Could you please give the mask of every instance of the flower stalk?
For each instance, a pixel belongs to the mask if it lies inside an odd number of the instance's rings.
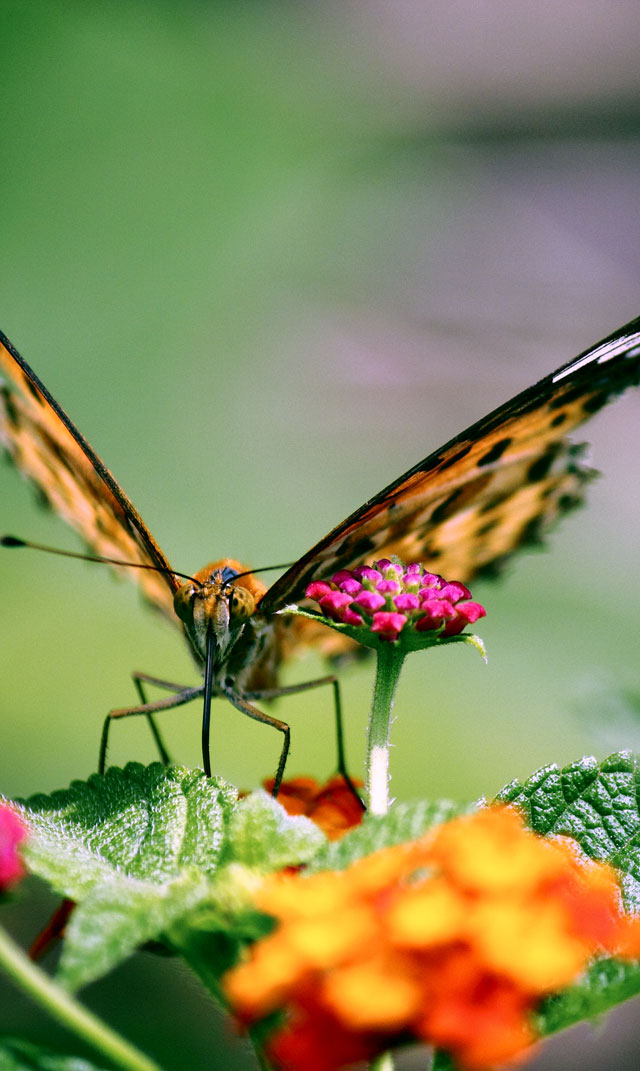
[[[4,929],[0,927],[0,965],[19,988],[74,1034],[99,1052],[116,1066],[126,1071],[163,1071],[158,1064],[124,1039],[79,1003],[73,996],[62,989],[43,971],[30,961],[24,952],[12,939]]]
[[[398,680],[404,660],[404,653],[398,646],[387,644],[379,647],[377,651],[377,667],[373,699],[368,730],[367,773],[367,787],[370,813],[377,815],[387,814],[389,807],[389,746],[393,704]]]
[[[353,570],[340,570],[327,581],[315,581],[306,587],[306,597],[317,602],[327,625],[377,652],[377,671],[368,730],[367,785],[370,814],[385,815],[389,808],[389,742],[393,703],[399,675],[406,655],[410,652],[457,641],[473,643],[484,656],[484,649],[478,637],[461,635],[465,628],[486,614],[484,608],[472,600],[470,590],[458,581],[451,582],[426,570],[419,562],[405,565],[398,559],[385,558]],[[313,617],[295,607],[287,611]]]

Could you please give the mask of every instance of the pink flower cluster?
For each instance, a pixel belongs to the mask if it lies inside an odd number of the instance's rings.
[[[464,628],[487,614],[483,606],[471,600],[471,592],[460,582],[449,582],[439,575],[431,573],[418,563],[405,565],[382,558],[371,567],[363,566],[338,572],[328,581],[313,581],[306,589],[306,596],[316,601],[325,616],[339,623],[366,627],[382,639],[393,643],[407,625],[419,632],[441,630],[440,636],[449,637],[459,634]]]
[[[17,882],[25,873],[24,865],[18,853],[18,845],[25,839],[27,832],[23,824],[10,806],[0,803],[0,892]]]

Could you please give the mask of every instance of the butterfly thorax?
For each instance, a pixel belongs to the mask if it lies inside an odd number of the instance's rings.
[[[235,678],[243,668],[250,668],[258,656],[263,642],[264,622],[255,615],[256,607],[266,588],[240,563],[230,558],[210,564],[195,574],[193,579],[180,586],[174,595],[174,608],[183,625],[196,658],[201,662],[205,662],[209,634],[213,636],[213,662],[214,678],[219,678],[222,673],[231,672]]]

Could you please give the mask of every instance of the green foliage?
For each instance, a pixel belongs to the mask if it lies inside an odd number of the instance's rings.
[[[443,1050],[438,1049],[434,1052],[431,1071],[457,1071],[457,1066],[451,1055]]]
[[[618,1004],[635,996],[640,992],[640,968],[637,962],[625,962],[610,958],[602,958],[592,963],[578,983],[545,1000],[538,1011],[536,1027],[542,1035],[551,1034],[584,1020],[594,1020]]]
[[[585,757],[560,769],[555,763],[544,767],[530,776],[524,783],[514,780],[497,795],[498,800],[515,804],[522,810],[531,828],[543,835],[567,835],[573,837],[590,858],[607,862],[619,870],[622,895],[626,910],[637,913],[640,909],[640,821],[639,798],[640,778],[637,764],[631,753],[624,751],[611,755],[599,764],[594,757]],[[612,958],[602,958],[593,963],[577,983],[543,1002],[538,1015],[538,1028],[542,1034],[552,1033],[586,1019],[593,1019],[619,1003],[640,993],[640,968],[637,963],[620,962]]]
[[[624,751],[611,755],[599,764],[594,757],[585,757],[560,769],[556,764],[545,766],[530,776],[523,784],[515,779],[497,795],[498,800],[519,805],[532,829],[542,835],[561,834],[575,838],[589,858],[608,862],[621,872],[623,897],[626,910],[640,912],[640,776],[636,762],[630,752]]]
[[[238,864],[262,871],[305,862],[325,840],[320,830],[305,818],[290,818],[280,805],[261,792],[238,804],[236,790],[219,779],[207,780],[201,772],[153,764],[146,768],[132,762],[123,770],[111,768],[104,777],[94,775],[85,783],[75,782],[67,789],[20,803],[20,810],[31,832],[25,854],[31,871],[48,881],[56,892],[77,901],[66,931],[58,980],[73,990],[103,975],[145,942],[163,940],[170,928],[206,904],[218,928],[233,928],[233,913],[249,901],[251,884],[245,881]]]
[[[112,767],[103,778],[94,774],[86,783],[73,782],[69,789],[35,797],[24,803],[21,810],[31,832],[25,854],[30,869],[51,884],[55,891],[78,902],[68,925],[58,978],[65,987],[75,989],[101,976],[145,942],[158,938],[171,922],[206,896],[208,876],[214,874],[222,845],[225,822],[237,795],[225,782],[208,781],[199,773],[176,768],[166,769],[157,762],[146,768],[132,762],[123,771]]]
[[[63,986],[74,989],[106,973],[142,944],[160,942],[184,958],[215,998],[224,1004],[219,978],[248,944],[270,931],[273,921],[253,908],[253,893],[264,873],[288,867],[305,867],[308,873],[343,868],[376,850],[416,839],[438,824],[478,807],[445,800],[397,803],[386,816],[369,816],[340,840],[330,843],[309,818],[289,816],[278,802],[261,790],[239,801],[236,790],[220,779],[207,780],[200,772],[155,763],[146,768],[134,763],[45,796],[39,795],[18,805],[31,833],[24,852],[29,866],[59,893],[77,901],[67,929],[59,976]],[[531,828],[541,835],[571,835],[589,857],[607,861],[619,869],[626,908],[634,911],[640,903],[640,818],[638,806],[638,770],[631,754],[622,751],[599,763],[587,757],[565,767],[545,766],[522,783],[515,780],[499,793],[496,800],[519,806]],[[575,985],[542,1002],[536,1021],[540,1034],[552,1033],[586,1018],[593,1018],[640,991],[640,966],[609,959],[595,961]],[[10,1041],[0,1051],[0,1070],[90,1071],[89,1064],[46,1054]]]
[[[329,842],[315,857],[308,868],[309,872],[344,869],[357,860],[378,850],[418,838],[434,826],[473,809],[475,805],[464,805],[447,800],[431,801],[397,802],[385,816],[365,815],[363,822],[337,841]]]
[[[324,834],[310,819],[303,817],[290,817],[279,803],[265,792],[259,791],[251,794],[237,807],[230,820],[226,844],[225,861],[232,860],[260,870],[269,871],[309,862],[325,842]]]
[[[207,780],[201,772],[154,763],[146,768],[137,763],[129,763],[124,770],[111,767],[104,777],[94,774],[85,782],[75,781],[66,789],[18,802],[31,831],[26,856],[31,870],[48,881],[57,892],[79,901],[100,882],[121,874],[133,880],[163,882],[177,877],[186,867],[193,866],[207,874],[214,874],[222,846],[225,824],[237,797],[236,790],[220,779]]]

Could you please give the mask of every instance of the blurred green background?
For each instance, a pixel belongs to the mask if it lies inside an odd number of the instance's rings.
[[[637,66],[640,14],[635,3],[528,6],[521,1],[452,5],[385,0],[345,3],[60,2],[0,2],[0,131],[3,149],[0,207],[0,324],[109,465],[176,568],[188,572],[227,554],[256,564],[293,560],[356,506],[453,434],[640,312],[640,83]],[[638,572],[638,397],[630,395],[595,419],[586,433],[604,478],[591,485],[588,507],[570,516],[543,552],[520,558],[501,583],[473,589],[489,610],[480,630],[489,647],[489,666],[458,646],[409,661],[396,702],[392,789],[396,796],[478,797],[546,763],[636,745],[639,732],[622,694],[636,686]],[[2,604],[0,789],[11,796],[55,789],[94,770],[101,722],[107,709],[134,701],[131,669],[192,682],[192,662],[179,637],[142,607],[132,583],[114,581],[107,569],[18,552],[0,554]],[[87,993],[87,999],[170,1068],[249,1068],[252,1060],[227,1028],[216,1028],[205,998],[177,966],[142,956]],[[233,782],[249,787],[274,770],[280,739],[218,702],[214,712],[214,765]],[[334,764],[330,695],[318,692],[277,705],[294,730],[290,772],[327,776]],[[638,1048],[621,1011],[596,1046],[591,1033],[577,1030],[547,1049],[534,1067],[620,1067]],[[36,506],[32,493],[7,464],[0,469],[0,530],[76,549],[74,534]],[[343,676],[352,772],[361,772],[372,671],[363,666]],[[0,1002],[0,1028],[64,1047],[69,1041],[9,992]],[[165,737],[179,762],[199,764],[199,711],[195,705],[164,717]],[[111,761],[154,758],[146,730],[131,720],[113,732]],[[28,938],[45,918],[52,899],[32,888],[35,920],[12,908],[15,931]],[[310,655],[288,672],[290,682],[318,674],[321,665]],[[612,1033],[620,1043],[610,1066],[605,1054]],[[406,1069],[424,1066],[421,1053],[406,1056]]]

